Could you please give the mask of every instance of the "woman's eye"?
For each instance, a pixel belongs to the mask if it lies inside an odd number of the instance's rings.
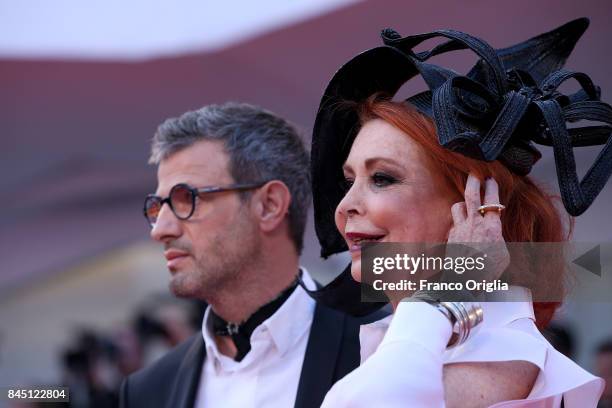
[[[371,177],[374,184],[378,187],[384,187],[393,184],[397,181],[393,176],[388,175],[384,173],[376,173]]]

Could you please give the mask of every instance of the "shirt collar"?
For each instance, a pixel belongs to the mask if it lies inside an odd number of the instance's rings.
[[[516,320],[524,318],[528,318],[535,321],[531,291],[526,288],[518,286],[510,286],[507,292],[498,291],[487,296],[487,301],[481,303],[484,313],[483,327],[499,327],[504,326]]]
[[[270,334],[277,349],[281,355],[285,354],[305,333],[310,327],[313,318],[315,303],[313,299],[308,295],[299,284],[291,295],[279,309],[278,311],[260,325],[267,327]],[[309,285],[315,285],[306,270],[302,268],[305,282]],[[255,330],[254,335],[258,332],[259,327]]]
[[[253,348],[242,361],[238,362],[220,353],[214,339],[210,315],[211,307],[206,308],[202,324],[202,334],[206,346],[208,357],[215,361],[215,366],[221,366],[226,369],[238,369],[250,365],[255,355],[264,355],[260,350],[255,350],[258,344],[265,343],[266,338],[272,339],[269,345],[274,347],[281,356],[287,352],[309,329],[313,318],[315,303],[299,284],[291,295],[275,313],[254,330],[251,336],[251,343]],[[315,285],[306,269],[302,267],[304,280],[309,287]]]

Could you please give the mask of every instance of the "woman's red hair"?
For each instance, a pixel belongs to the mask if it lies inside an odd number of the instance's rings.
[[[423,115],[410,105],[373,96],[358,108],[362,124],[376,118],[384,120],[407,134],[422,147],[431,160],[432,170],[441,176],[446,181],[451,192],[456,195],[457,201],[462,201],[468,174],[473,174],[482,181],[487,177],[493,177],[499,185],[500,202],[506,206],[502,220],[502,233],[506,242],[565,242],[570,236],[565,230],[560,214],[554,204],[556,197],[546,194],[528,177],[514,174],[499,161],[487,162],[472,159],[444,148],[438,142],[435,125],[431,119]],[[537,327],[544,328],[550,321],[561,302],[534,302],[534,309]],[[558,276],[560,283],[565,276]]]

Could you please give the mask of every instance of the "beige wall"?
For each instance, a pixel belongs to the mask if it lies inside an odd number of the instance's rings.
[[[25,383],[40,382],[45,383],[58,381],[59,356],[62,349],[74,335],[74,329],[83,326],[105,329],[127,322],[134,310],[151,293],[167,292],[167,278],[161,249],[150,243],[138,243],[93,259],[65,272],[57,274],[50,281],[36,282],[31,287],[22,288],[0,301],[0,385],[9,386]]]

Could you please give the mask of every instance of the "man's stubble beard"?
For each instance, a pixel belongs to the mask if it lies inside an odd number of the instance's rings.
[[[239,293],[241,282],[251,270],[251,266],[258,263],[261,253],[261,238],[255,225],[248,217],[243,207],[232,222],[215,237],[210,241],[206,252],[194,257],[194,270],[175,275],[170,282],[170,289],[176,297],[195,298],[208,302],[213,298],[221,293]]]

